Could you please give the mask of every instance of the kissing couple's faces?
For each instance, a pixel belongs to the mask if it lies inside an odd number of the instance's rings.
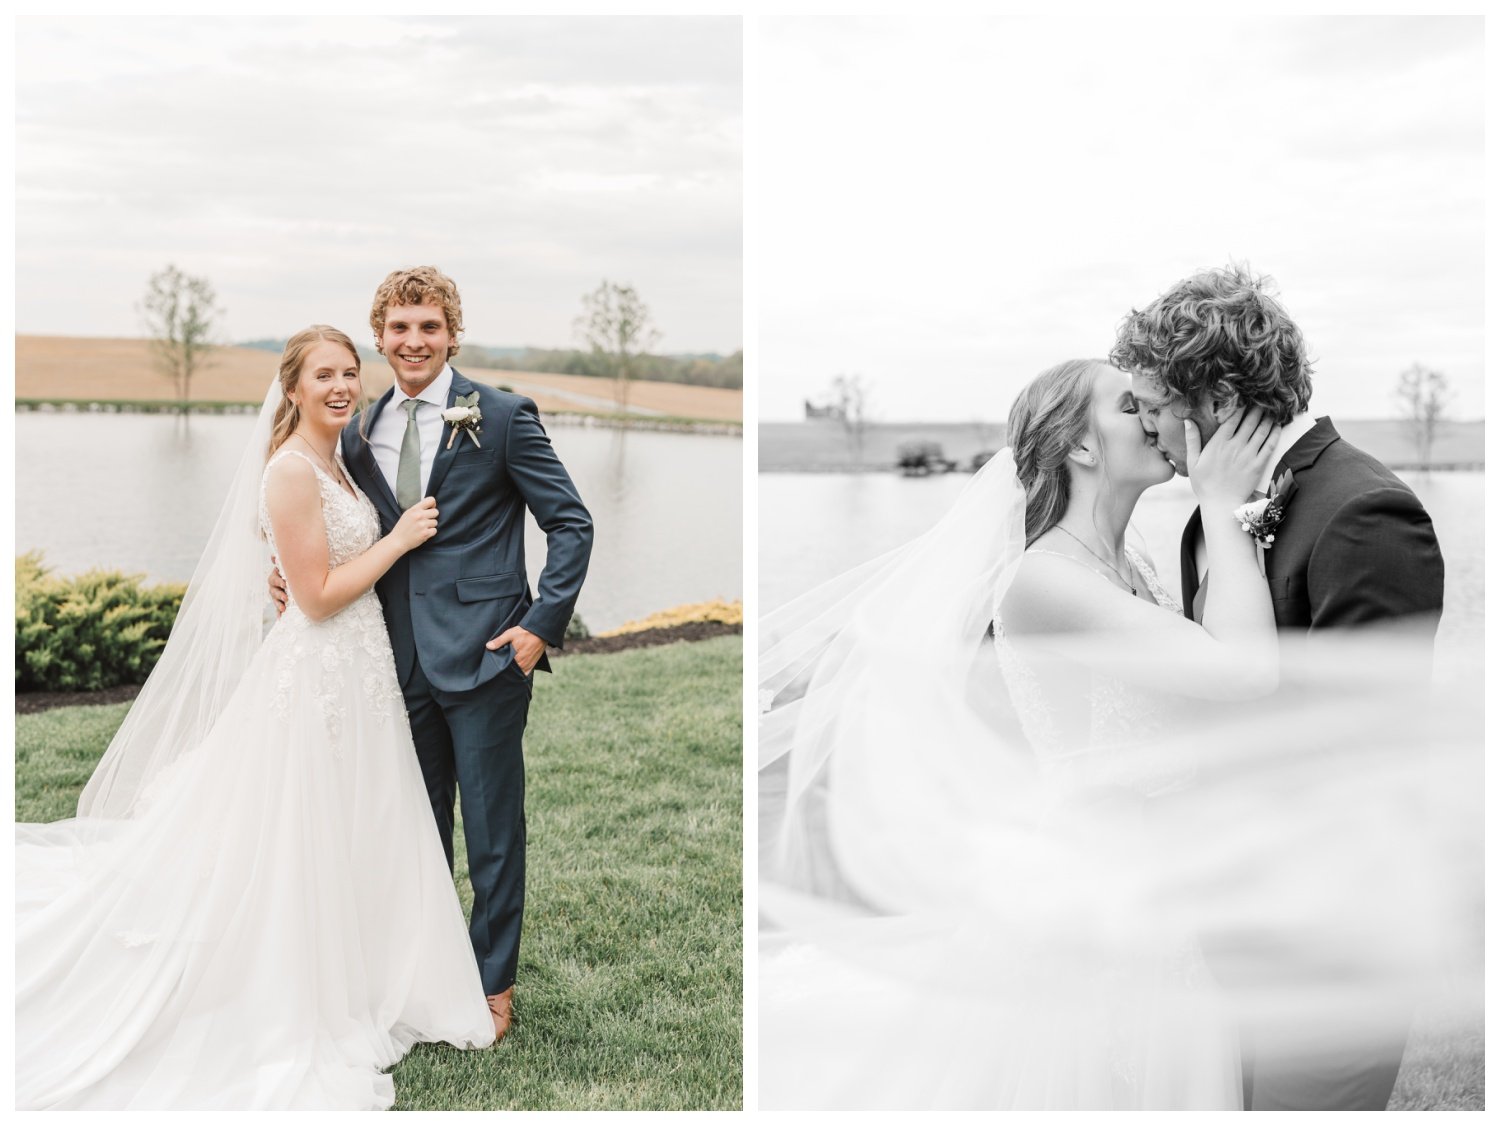
[[[1187,476],[1186,451],[1183,420],[1191,420],[1196,424],[1202,441],[1206,443],[1216,431],[1222,420],[1218,415],[1228,416],[1238,404],[1223,404],[1216,415],[1213,404],[1204,399],[1191,407],[1154,376],[1135,373],[1129,376],[1130,387],[1139,409],[1139,424],[1156,446],[1170,458],[1179,476]]]

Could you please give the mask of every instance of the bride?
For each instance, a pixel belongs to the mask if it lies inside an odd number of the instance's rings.
[[[413,507],[383,539],[375,510],[344,472],[336,440],[359,400],[359,358],[348,336],[327,326],[312,326],[290,339],[227,500],[161,659],[81,796],[77,819],[16,827],[16,1091],[22,1109],[382,1109],[394,1102],[389,1069],[419,1040],[477,1049],[493,1042],[494,1028],[416,760],[374,583],[398,558],[434,535],[438,514],[430,498]],[[267,551],[275,552],[292,596],[288,609],[261,642]]]
[[[1171,479],[1175,469],[1138,423],[1128,377],[1101,361],[1069,361],[1040,374],[1018,396],[1006,431],[1012,444],[979,472],[950,511],[926,535],[797,599],[762,620],[760,1071],[762,1108],[1236,1109],[1242,1106],[1237,1024],[1256,1003],[1286,1015],[1319,989],[1377,984],[1400,958],[1373,942],[1365,964],[1326,968],[1350,916],[1403,903],[1397,876],[1325,918],[1315,904],[1340,900],[1320,882],[1355,852],[1329,856],[1321,834],[1338,832],[1339,808],[1373,809],[1345,798],[1340,765],[1302,777],[1312,756],[1290,752],[1298,734],[1274,727],[1287,673],[1255,544],[1234,514],[1267,468],[1279,431],[1257,412],[1232,409],[1207,443],[1185,422],[1191,485],[1202,508],[1211,587],[1201,627],[1184,616],[1129,526],[1144,490]],[[1374,746],[1359,767],[1382,795],[1405,766],[1386,767]],[[1389,820],[1378,827],[1411,841]]]

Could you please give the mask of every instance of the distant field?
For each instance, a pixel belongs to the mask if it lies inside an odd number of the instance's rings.
[[[832,420],[796,423],[760,422],[758,450],[760,471],[834,471],[852,468],[854,459],[841,426]],[[1004,445],[1003,425],[971,423],[873,423],[865,433],[862,463],[868,467],[890,467],[895,464],[897,447],[907,440],[926,439],[940,443],[946,457],[966,466],[973,455],[982,450],[994,451]],[[1334,420],[1342,437],[1389,465],[1398,467],[1411,463],[1415,451],[1396,420]],[[1434,463],[1484,464],[1484,421],[1446,424],[1434,447]]]
[[[153,366],[147,340],[21,335],[16,338],[16,399],[126,400],[174,399],[172,383]],[[608,412],[613,390],[608,381],[587,377],[466,367],[460,352],[455,365],[469,377],[490,385],[507,384],[528,395],[546,412]],[[259,349],[227,347],[215,350],[212,363],[193,378],[191,399],[202,402],[261,402],[276,368],[278,355]],[[630,403],[681,418],[718,421],[739,421],[742,409],[742,391],[667,383],[639,382],[631,385]],[[366,391],[375,396],[389,387],[393,378],[386,364],[365,362],[363,373]]]

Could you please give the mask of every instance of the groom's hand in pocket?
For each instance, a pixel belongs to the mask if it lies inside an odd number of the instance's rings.
[[[513,647],[513,659],[523,673],[530,674],[544,653],[546,643],[542,638],[519,626],[514,626],[486,643],[486,648],[492,651],[497,650],[508,644]]]
[[[268,585],[271,599],[275,603],[278,617],[285,611],[287,604],[287,594],[285,582],[281,576],[276,566],[277,560],[273,554],[272,559],[273,566],[268,579]]]

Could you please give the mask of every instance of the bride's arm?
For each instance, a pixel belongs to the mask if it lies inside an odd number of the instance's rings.
[[[392,531],[359,556],[331,569],[319,482],[312,466],[298,457],[286,457],[269,470],[266,489],[267,508],[278,551],[278,558],[293,598],[310,620],[321,621],[342,610],[370,588],[401,556],[435,535],[438,515],[434,498],[426,498],[405,512]]]
[[[1240,700],[1265,695],[1277,686],[1278,654],[1270,593],[1257,565],[1253,539],[1242,531],[1232,514],[1263,471],[1275,445],[1275,429],[1259,419],[1234,416],[1199,453],[1196,428],[1188,424],[1190,477],[1202,506],[1213,584],[1210,609],[1202,626],[1130,595],[1081,563],[1049,554],[1027,554],[1002,602],[1006,635],[1040,645],[1115,677],[1149,688],[1213,700]]]

